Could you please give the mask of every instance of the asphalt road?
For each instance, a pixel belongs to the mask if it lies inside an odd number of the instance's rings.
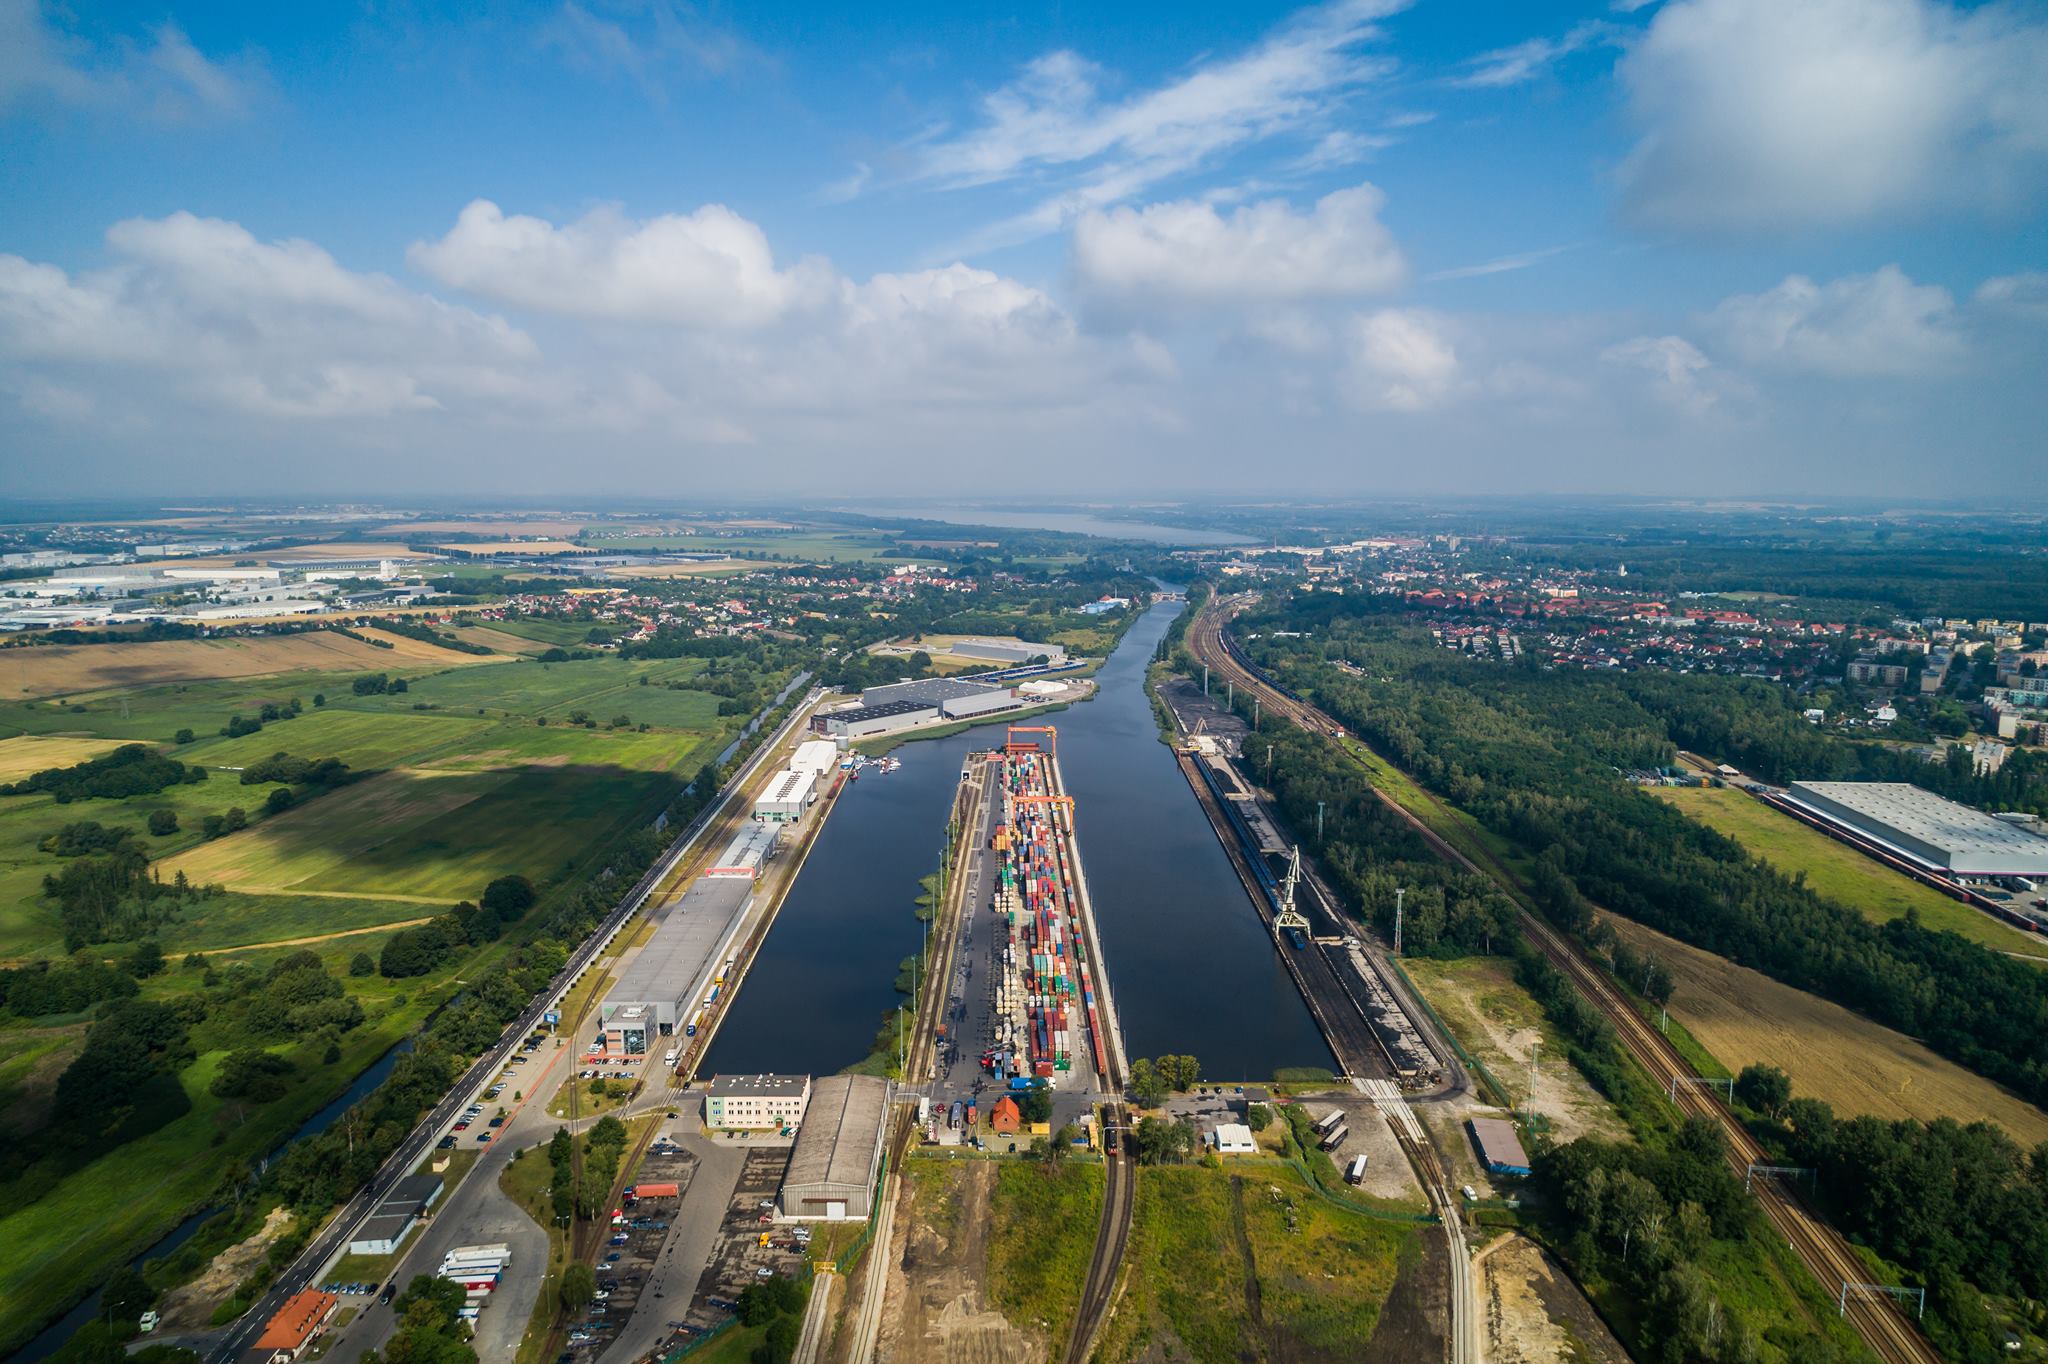
[[[822,692],[814,690],[775,734],[726,785],[718,801],[701,813],[601,924],[572,954],[556,980],[506,1029],[499,1042],[477,1060],[435,1109],[411,1132],[370,1181],[276,1279],[268,1291],[213,1348],[207,1358],[214,1364],[227,1364],[252,1342],[290,1295],[319,1282],[331,1263],[342,1253],[358,1227],[397,1180],[415,1168],[466,1105],[497,1075],[521,1041],[539,1026],[545,1012],[556,1005],[580,975],[703,836],[763,763],[774,755]]]

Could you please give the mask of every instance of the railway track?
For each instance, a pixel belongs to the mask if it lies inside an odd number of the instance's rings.
[[[1085,1364],[1110,1310],[1133,1219],[1137,1173],[1127,1140],[1119,1140],[1119,1151],[1106,1155],[1104,1203],[1096,1247],[1088,1269],[1064,1360],[1069,1364]],[[1122,1105],[1109,1105],[1104,1110],[1104,1129],[1122,1128],[1127,1119]]]
[[[1528,908],[1515,881],[1489,857],[1483,865],[1441,837],[1419,817],[1375,786],[1375,793],[1442,857],[1469,871],[1494,879],[1514,899],[1525,935],[1605,1016],[1632,1057],[1671,1097],[1681,1113],[1713,1120],[1722,1135],[1730,1166],[1746,1176],[1750,1165],[1768,1163],[1767,1155],[1725,1105],[1706,1090],[1685,1082],[1699,1077],[1670,1044],[1575,946]],[[1866,1279],[1869,1271],[1846,1241],[1773,1179],[1761,1178],[1752,1183],[1761,1206],[1774,1228],[1831,1295]],[[1261,697],[1263,707],[1311,731],[1338,737],[1343,729],[1314,707],[1267,682],[1228,637],[1221,614],[1211,608],[1189,629],[1190,652],[1217,672]],[[1942,1356],[1888,1299],[1845,1299],[1842,1312],[1872,1351],[1888,1364],[1935,1364]]]

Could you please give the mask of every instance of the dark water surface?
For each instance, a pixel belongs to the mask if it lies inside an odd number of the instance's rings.
[[[1113,992],[1131,1055],[1192,1054],[1209,1077],[1263,1079],[1282,1066],[1332,1066],[1332,1057],[1167,747],[1161,744],[1143,684],[1147,663],[1181,605],[1161,602],[1136,623],[1098,677],[1098,697],[1047,718],[1058,730],[1061,766],[1077,805],[1077,828]],[[699,1072],[804,1071],[828,1074],[859,1061],[896,996],[892,984],[900,961],[918,950],[921,930],[911,910],[919,878],[935,870],[963,756],[1002,740],[1000,723],[896,749],[903,769],[885,776],[871,771],[844,794],[817,842]]]

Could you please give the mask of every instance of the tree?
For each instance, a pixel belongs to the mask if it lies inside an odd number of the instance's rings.
[[[1247,1106],[1246,1125],[1255,1133],[1264,1131],[1271,1123],[1271,1109],[1265,1104],[1251,1104]]]
[[[139,979],[148,979],[162,972],[165,966],[165,956],[159,943],[154,939],[143,939],[137,943],[132,951],[126,968],[130,974]]]
[[[375,962],[366,951],[357,951],[350,960],[349,973],[351,977],[365,977],[375,974],[377,969]]]
[[[168,809],[158,809],[150,813],[147,819],[147,827],[150,834],[161,837],[177,832],[179,828],[178,816],[175,811]]]
[[[266,798],[265,807],[267,813],[273,815],[278,814],[290,808],[296,801],[290,786],[280,786],[271,790]]]
[[[1133,1099],[1141,1108],[1156,1108],[1165,1098],[1168,1087],[1151,1061],[1141,1058],[1132,1063],[1130,1074],[1130,1088]]]
[[[1048,1122],[1052,1114],[1052,1100],[1049,1090],[1034,1088],[1025,1092],[1018,1100],[1020,1116],[1027,1125]]]
[[[184,745],[194,742],[196,737],[194,731],[189,728],[181,728],[174,734],[174,743]]]
[[[153,1305],[158,1296],[139,1272],[123,1264],[109,1275],[102,1289],[101,1313],[109,1321],[127,1323],[134,1322]]]
[[[594,1271],[590,1265],[578,1261],[568,1265],[564,1270],[559,1289],[561,1302],[565,1311],[575,1313],[592,1301],[596,1286]]]
[[[223,828],[228,832],[239,831],[247,827],[247,816],[246,811],[239,807],[231,807],[225,812]]]
[[[1783,1116],[1792,1098],[1791,1078],[1778,1067],[1759,1064],[1744,1067],[1736,1079],[1734,1091],[1738,1099],[1754,1111],[1775,1121]]]

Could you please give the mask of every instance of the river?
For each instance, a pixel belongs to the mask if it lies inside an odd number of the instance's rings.
[[[1144,683],[1147,664],[1182,605],[1159,602],[1134,624],[1098,676],[1098,697],[1047,718],[1057,728],[1061,767],[1077,806],[1077,828],[1110,980],[1131,1057],[1176,1053],[1197,1056],[1206,1076],[1260,1080],[1287,1066],[1333,1066],[1333,1059],[1168,748],[1161,743]],[[921,928],[911,911],[920,878],[935,869],[964,754],[1000,741],[1000,721],[962,733],[898,747],[902,769],[886,776],[872,771],[842,794],[699,1071],[704,1075],[769,1071],[831,1073],[858,1062],[896,997],[892,986],[900,960],[918,952]]]

